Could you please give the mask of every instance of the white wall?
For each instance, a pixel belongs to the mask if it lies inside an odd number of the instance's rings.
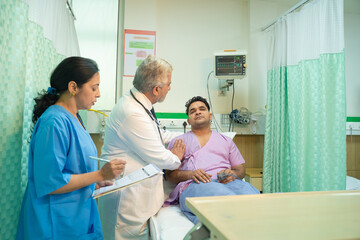
[[[261,30],[264,27],[280,16],[296,4],[298,0],[275,1],[255,0],[250,1],[249,15],[250,19],[249,24],[249,51],[248,65],[249,89],[248,93],[249,109],[253,112],[264,111],[266,103],[267,89],[267,63],[268,57],[267,44],[265,36],[265,32]]]
[[[246,107],[253,112],[264,110],[266,99],[267,43],[261,28],[266,25],[296,4],[300,0],[195,0],[125,0],[125,29],[147,30],[156,31],[156,54],[170,62],[174,66],[172,89],[164,102],[155,106],[157,112],[184,112],[184,102],[196,94],[207,97],[206,82],[209,72],[213,70],[213,52],[218,50],[231,49],[243,49],[248,52],[247,59],[248,63],[247,76],[244,80],[235,80],[235,93],[234,108]],[[347,99],[347,116],[360,116],[360,80],[357,73],[360,53],[360,0],[345,0],[345,44]],[[115,83],[115,75],[114,64],[115,50],[107,51],[114,54],[108,60],[98,59],[91,54],[104,52],[105,47],[88,47],[91,51],[85,50],[87,45],[91,45],[97,35],[106,34],[106,28],[98,29],[86,20],[88,26],[84,25],[78,33],[83,56],[95,58],[100,65],[102,80],[106,83],[101,85],[102,95],[94,109],[106,109],[111,110],[115,101],[114,87]],[[211,99],[216,113],[229,113],[231,109],[231,102],[232,90],[226,92],[226,96],[217,96],[218,80],[211,75],[210,80]],[[85,13],[87,18],[96,19],[101,14],[109,13],[110,9],[97,14],[89,13],[90,0],[78,0],[74,2],[75,13],[78,17],[77,24],[82,24]],[[128,91],[132,86],[132,78],[125,78],[123,80],[123,92]],[[115,37],[116,31],[111,31],[111,38]],[[104,45],[114,48],[113,43]],[[114,0],[106,0],[113,5]],[[85,40],[89,35],[93,40]],[[111,65],[111,69],[106,71],[106,67]],[[114,5],[109,7],[116,10]]]
[[[358,0],[353,1],[345,0],[344,32],[345,36],[345,65],[346,87],[347,114],[347,116],[351,116],[360,117],[360,83],[359,70],[360,42],[360,1]]]
[[[101,95],[93,109],[104,110],[111,109],[115,102],[116,70],[117,29],[118,0],[104,0],[100,1],[86,0],[77,0],[73,2],[73,8],[76,18],[75,23],[80,49],[80,56],[90,58],[96,61],[100,70],[100,87]]]
[[[246,107],[253,112],[264,110],[266,102],[266,70],[267,52],[266,43],[261,28],[279,16],[299,1],[297,0],[276,1],[254,0],[199,0],[195,1],[189,0],[178,1],[160,0],[125,0],[125,29],[148,30],[156,31],[157,37],[157,55],[169,61],[174,67],[172,88],[163,104],[156,104],[156,111],[161,112],[183,112],[186,100],[196,95],[207,97],[206,82],[208,74],[213,70],[213,52],[226,49],[242,49],[248,52],[247,58],[248,64],[247,77],[241,80],[235,80],[235,91],[234,108]],[[231,113],[232,88],[223,96],[218,96],[218,80],[211,75],[209,81],[211,99],[216,113]],[[123,78],[123,92],[128,91],[132,86],[132,78]]]
[[[206,80],[209,72],[213,70],[213,52],[218,50],[231,49],[248,49],[248,2],[244,0],[199,0],[195,1],[189,0],[178,1],[160,0],[155,1],[139,0],[126,0],[125,5],[125,29],[148,30],[156,31],[157,47],[157,55],[169,61],[174,67],[172,78],[172,89],[164,102],[155,106],[157,112],[184,112],[184,104],[190,98],[196,95],[207,97]],[[210,81],[211,96],[214,108],[216,113],[230,113],[232,91],[227,92],[226,96],[217,97],[218,80],[211,76]],[[248,105],[248,80],[246,78],[240,81],[236,80],[235,89],[236,94],[234,104],[236,108]],[[127,91],[132,85],[132,79],[124,78],[123,91]],[[140,6],[147,11],[138,10]]]
[[[124,23],[124,29],[156,31],[157,5],[156,0],[125,0],[125,7],[124,14],[125,12]],[[123,77],[123,82],[122,93],[126,92],[133,87],[132,82],[134,77]],[[156,42],[156,48],[158,48],[158,42]]]

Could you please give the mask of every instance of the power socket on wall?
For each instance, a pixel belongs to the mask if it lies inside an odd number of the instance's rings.
[[[184,127],[184,123],[185,121],[187,125],[186,126],[187,131],[188,131],[192,128],[187,124],[187,120],[185,119],[158,119],[161,128],[164,129],[164,128],[171,131],[183,131]]]
[[[346,125],[346,134],[349,135],[360,135],[360,122],[347,122]]]

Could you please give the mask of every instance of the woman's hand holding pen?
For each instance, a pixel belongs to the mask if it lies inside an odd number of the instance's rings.
[[[104,180],[108,180],[113,179],[120,175],[124,171],[125,167],[126,161],[119,159],[115,159],[108,162],[100,169],[101,175],[102,175]]]
[[[96,189],[98,189],[102,187],[109,186],[110,186],[114,184],[113,182],[108,180],[103,180],[105,181],[101,181],[97,183],[96,184],[95,190]]]
[[[97,188],[108,185],[112,185],[108,180],[115,178],[123,172],[125,167],[126,161],[119,159],[115,159],[111,161],[105,159],[101,159],[96,157],[91,156],[88,158],[94,159],[99,161],[103,161],[107,162],[100,170],[92,172],[80,174],[72,174],[69,182],[64,186],[50,193],[53,194],[58,194],[70,192],[76,190],[94,183],[97,183],[96,189]]]

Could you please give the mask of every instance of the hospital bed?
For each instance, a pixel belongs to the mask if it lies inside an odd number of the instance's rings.
[[[182,240],[186,235],[195,225],[189,220],[186,217],[181,211],[178,205],[174,205],[170,206],[161,208],[159,212],[155,216],[151,217],[149,222],[150,228],[151,238],[154,240]],[[346,190],[360,190],[360,180],[349,176],[346,176]],[[165,198],[167,198],[175,186],[175,185],[164,180],[164,186]]]
[[[151,238],[154,240],[182,240],[189,231],[194,225],[181,211],[179,205],[171,205],[167,207],[162,207],[156,215],[151,217],[149,222]],[[164,186],[165,200],[170,194],[175,187],[177,185],[164,180]]]
[[[149,221],[150,233],[153,240],[182,240],[185,236],[195,225],[183,214],[178,205],[172,205],[170,206],[161,208],[156,215],[151,217]],[[163,199],[167,199],[170,194],[177,185],[164,180],[163,184],[164,188],[165,198]],[[221,132],[232,139],[236,136],[236,132]]]

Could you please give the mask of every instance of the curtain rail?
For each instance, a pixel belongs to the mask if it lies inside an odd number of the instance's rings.
[[[279,17],[274,20],[261,29],[263,31],[264,31],[274,24],[281,18],[294,11],[305,4],[309,1],[312,1],[310,0],[304,0],[300,2],[287,11]]]
[[[76,19],[75,15],[72,9],[72,4],[70,4],[68,0],[66,2],[66,4],[70,12],[74,19],[75,21]]]

